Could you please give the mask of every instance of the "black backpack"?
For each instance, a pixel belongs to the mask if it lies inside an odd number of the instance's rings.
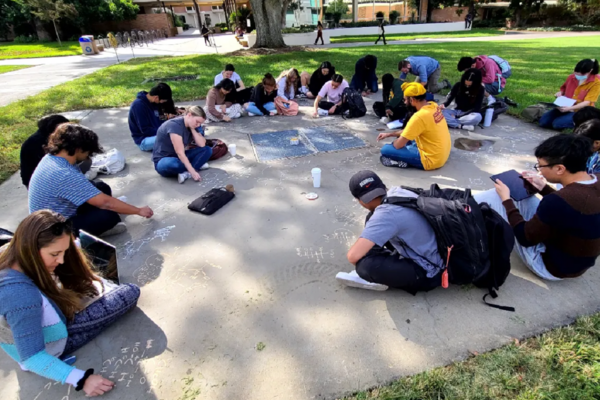
[[[474,281],[474,285],[481,288],[487,289],[488,293],[484,295],[483,301],[491,307],[509,311],[515,311],[514,307],[506,307],[488,303],[486,299],[488,295],[495,299],[498,296],[496,292],[505,281],[509,274],[511,269],[510,258],[515,242],[513,230],[509,224],[494,210],[486,203],[481,203],[480,208],[484,218],[488,237],[490,261],[490,267],[487,274]]]
[[[446,263],[446,269],[450,283],[459,285],[470,284],[487,275],[490,267],[488,240],[484,217],[477,202],[471,195],[470,189],[463,190],[455,189],[441,189],[434,183],[429,190],[402,187],[419,195],[417,198],[398,197],[387,197],[383,199],[383,204],[392,204],[415,209],[425,217],[435,232],[439,254]]]
[[[221,188],[214,188],[192,202],[188,205],[188,209],[207,215],[211,215],[213,214],[229,202],[236,195],[232,192],[227,190],[227,189],[223,187]]]
[[[9,243],[14,235],[12,232],[2,228],[0,228],[0,247],[1,247],[7,243]]]
[[[349,118],[357,118],[362,117],[366,114],[367,110],[361,94],[360,92],[355,90],[351,88],[345,88],[342,94],[342,115],[344,119]]]
[[[482,109],[481,113],[485,120],[485,111],[489,108],[493,108],[493,112],[492,121],[495,121],[498,117],[498,116],[507,112],[509,108],[509,107],[504,101],[497,99],[493,104]],[[480,125],[482,126],[483,124],[483,119]]]

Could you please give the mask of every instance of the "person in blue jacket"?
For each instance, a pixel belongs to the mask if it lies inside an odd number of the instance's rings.
[[[170,86],[165,83],[159,83],[148,92],[144,91],[140,91],[131,105],[128,118],[129,126],[133,140],[140,150],[148,152],[153,150],[155,140],[158,129],[162,123],[159,117],[160,113],[159,105],[168,102],[172,100],[172,92]]]
[[[378,84],[376,72],[377,64],[377,57],[373,55],[366,55],[366,56],[358,60],[355,65],[355,73],[352,78],[350,86],[351,88],[360,92],[365,96],[378,91]]]
[[[439,83],[441,76],[441,68],[439,62],[431,57],[423,56],[410,56],[399,63],[400,79],[404,81],[409,73],[416,76],[415,82],[421,83],[430,93],[434,94],[445,88],[452,88],[451,83],[446,79]]]

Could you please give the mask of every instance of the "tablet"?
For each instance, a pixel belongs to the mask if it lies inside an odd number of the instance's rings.
[[[512,199],[516,201],[520,201],[532,196],[536,193],[535,188],[527,181],[515,170],[510,170],[499,174],[491,176],[492,181],[495,182],[499,178],[503,183],[509,187],[510,191],[510,195]]]
[[[100,276],[117,284],[120,284],[119,273],[117,265],[117,255],[116,248],[112,245],[82,230],[80,230],[79,236],[81,244],[81,248],[86,252],[91,259],[92,263]]]

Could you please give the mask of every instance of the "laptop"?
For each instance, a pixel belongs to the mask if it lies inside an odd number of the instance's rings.
[[[92,261],[97,273],[102,277],[113,282],[118,285],[120,282],[120,278],[117,263],[117,254],[115,246],[104,241],[80,229],[79,237],[81,244],[81,248],[86,251]]]

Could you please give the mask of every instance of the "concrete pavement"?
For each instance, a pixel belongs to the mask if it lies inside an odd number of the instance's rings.
[[[513,269],[496,302],[516,307],[515,314],[490,308],[482,303],[483,290],[452,287],[414,296],[399,291],[375,292],[344,287],[335,281],[336,272],[352,270],[344,255],[358,237],[366,213],[348,192],[348,178],[359,169],[374,169],[388,185],[427,187],[433,183],[481,190],[493,188],[489,176],[509,169],[531,169],[534,163],[533,148],[554,133],[503,115],[488,129],[470,132],[453,130],[452,138],[486,138],[495,142],[492,147],[473,152],[453,148],[448,165],[437,171],[402,170],[380,166],[377,133],[384,127],[371,112],[359,120],[344,121],[340,117],[310,118],[310,102],[301,102],[301,114],[295,117],[243,118],[230,123],[208,124],[208,136],[237,144],[237,156],[211,162],[211,169],[201,172],[203,180],[179,185],[175,179],[161,178],[154,170],[149,153],[141,153],[131,140],[127,126],[127,109],[107,109],[81,115],[83,124],[97,131],[105,148],[119,148],[128,159],[125,171],[102,179],[112,186],[115,196],[125,195],[132,204],[152,206],[156,217],[147,221],[135,216],[125,218],[129,231],[110,240],[117,246],[122,279],[143,287],[139,307],[77,353],[79,368],[94,368],[118,383],[105,399],[178,399],[196,391],[202,399],[329,399],[465,358],[474,350],[480,353],[571,321],[577,316],[598,311],[600,302],[600,271],[593,268],[582,277],[562,282],[544,282],[537,278],[513,255]],[[327,125],[342,128],[366,141],[365,148],[265,163],[257,162],[247,134]],[[84,398],[65,387],[23,371],[0,351],[0,399],[9,400]],[[0,186],[0,226],[13,230],[27,213],[27,194],[17,174]],[[210,189],[231,183],[236,187],[237,198],[210,218],[187,210],[187,204]],[[314,166],[323,169],[322,188],[312,189],[310,172]],[[305,192],[316,191],[320,198],[308,202]],[[260,341],[266,346],[261,352],[255,348]],[[366,101],[369,111],[374,99]]]
[[[22,99],[52,87],[94,72],[97,70],[117,63],[115,51],[112,47],[97,55],[89,56],[80,55],[76,56],[40,58],[5,60],[0,60],[0,65],[36,65],[33,67],[7,73],[0,74],[0,106],[4,106],[14,101]],[[197,54],[210,54],[230,52],[243,48],[237,43],[233,35],[214,35],[216,47],[208,47],[204,45],[204,39],[197,35],[187,35],[187,36],[163,39],[155,42],[147,47],[135,47],[132,52],[131,48],[117,48],[117,56],[121,62],[136,57],[175,56]]]

